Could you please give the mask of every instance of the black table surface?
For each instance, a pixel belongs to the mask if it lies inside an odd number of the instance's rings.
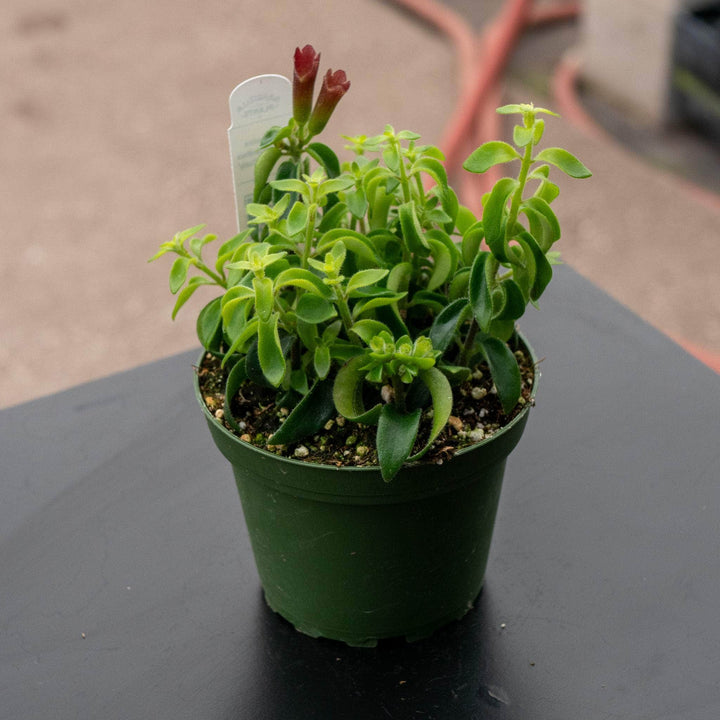
[[[521,326],[543,361],[537,403],[522,441],[509,460],[484,591],[470,615],[421,642],[387,641],[370,650],[302,636],[264,605],[230,468],[213,445],[191,388],[191,366],[197,353],[187,353],[0,412],[0,718],[10,720],[64,718],[281,719],[352,719],[703,720],[720,717],[720,422],[720,378],[567,267],[559,269],[537,312],[530,309]]]

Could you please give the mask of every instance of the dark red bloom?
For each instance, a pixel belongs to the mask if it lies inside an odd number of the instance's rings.
[[[308,128],[312,135],[316,135],[322,131],[329,119],[337,104],[350,87],[350,82],[347,80],[345,72],[341,70],[334,71],[328,70],[324,77],[321,89],[310,118]]]
[[[293,115],[298,124],[304,124],[308,119],[311,113],[314,87],[320,59],[320,53],[316,53],[313,47],[309,44],[302,48],[296,48],[294,56],[293,101]]]

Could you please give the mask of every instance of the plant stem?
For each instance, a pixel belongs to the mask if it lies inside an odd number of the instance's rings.
[[[534,145],[532,141],[526,146],[518,179],[518,186],[513,195],[508,217],[506,228],[506,240],[512,235],[514,226],[517,220],[520,205],[527,180],[527,178],[532,161],[532,157]]]
[[[479,326],[474,316],[471,321],[471,324],[460,354],[459,363],[462,365],[467,365],[469,359],[469,355],[472,349],[479,327]]]
[[[399,141],[397,139],[393,138],[392,142],[393,148],[396,151],[399,167],[400,182],[403,193],[403,199],[407,204],[411,199],[410,184],[406,172],[404,159],[402,155]]]
[[[361,344],[361,340],[356,334],[351,332],[351,330],[353,323],[352,318],[347,301],[340,291],[336,287],[335,292],[336,297],[335,302],[340,314],[340,317],[348,339],[355,344]]]
[[[302,267],[306,269],[308,265],[308,261],[313,243],[317,210],[317,205],[313,203],[308,206],[308,214],[302,260]]]

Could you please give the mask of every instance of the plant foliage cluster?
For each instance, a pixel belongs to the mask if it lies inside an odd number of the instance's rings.
[[[377,448],[382,474],[389,481],[405,462],[419,459],[430,447],[452,414],[452,387],[466,380],[480,361],[487,362],[504,411],[509,414],[518,401],[522,381],[512,346],[516,322],[541,296],[551,279],[561,227],[551,205],[560,191],[550,177],[551,166],[576,179],[591,175],[579,160],[561,147],[538,150],[549,111],[529,104],[501,106],[499,113],[519,115],[511,144],[495,140],[480,146],[464,162],[465,170],[479,174],[498,164],[516,164],[517,175],[500,179],[484,198],[481,219],[460,203],[448,180],[439,148],[421,143],[418,134],[388,126],[377,136],[345,137],[354,159],[341,163],[332,148],[314,139],[349,86],[343,71],[327,72],[314,108],[310,104],[320,56],[308,45],[295,53],[294,114],[285,127],[272,127],[264,137],[256,166],[253,202],[247,206],[248,228],[220,245],[212,261],[204,259],[205,247],[218,238],[197,226],[176,234],[152,259],[170,252],[176,256],[170,271],[170,289],[177,297],[172,318],[201,285],[215,285],[221,292],[200,311],[196,328],[203,347],[221,356],[229,372],[226,395],[232,395],[245,381],[276,388],[280,404],[293,410],[269,442],[284,445],[315,433],[338,412],[348,420],[377,426]],[[422,414],[432,407],[430,427],[423,447],[413,454]]]

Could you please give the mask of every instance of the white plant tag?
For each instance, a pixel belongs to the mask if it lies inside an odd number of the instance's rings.
[[[261,75],[249,79],[236,86],[230,95],[229,101],[230,105],[231,125],[228,131],[238,226],[239,232],[247,227],[247,216],[245,208],[252,201],[254,186],[254,168],[256,160],[260,153],[259,144],[266,131],[273,125],[285,126],[292,114],[292,87],[289,79],[279,75]]]

